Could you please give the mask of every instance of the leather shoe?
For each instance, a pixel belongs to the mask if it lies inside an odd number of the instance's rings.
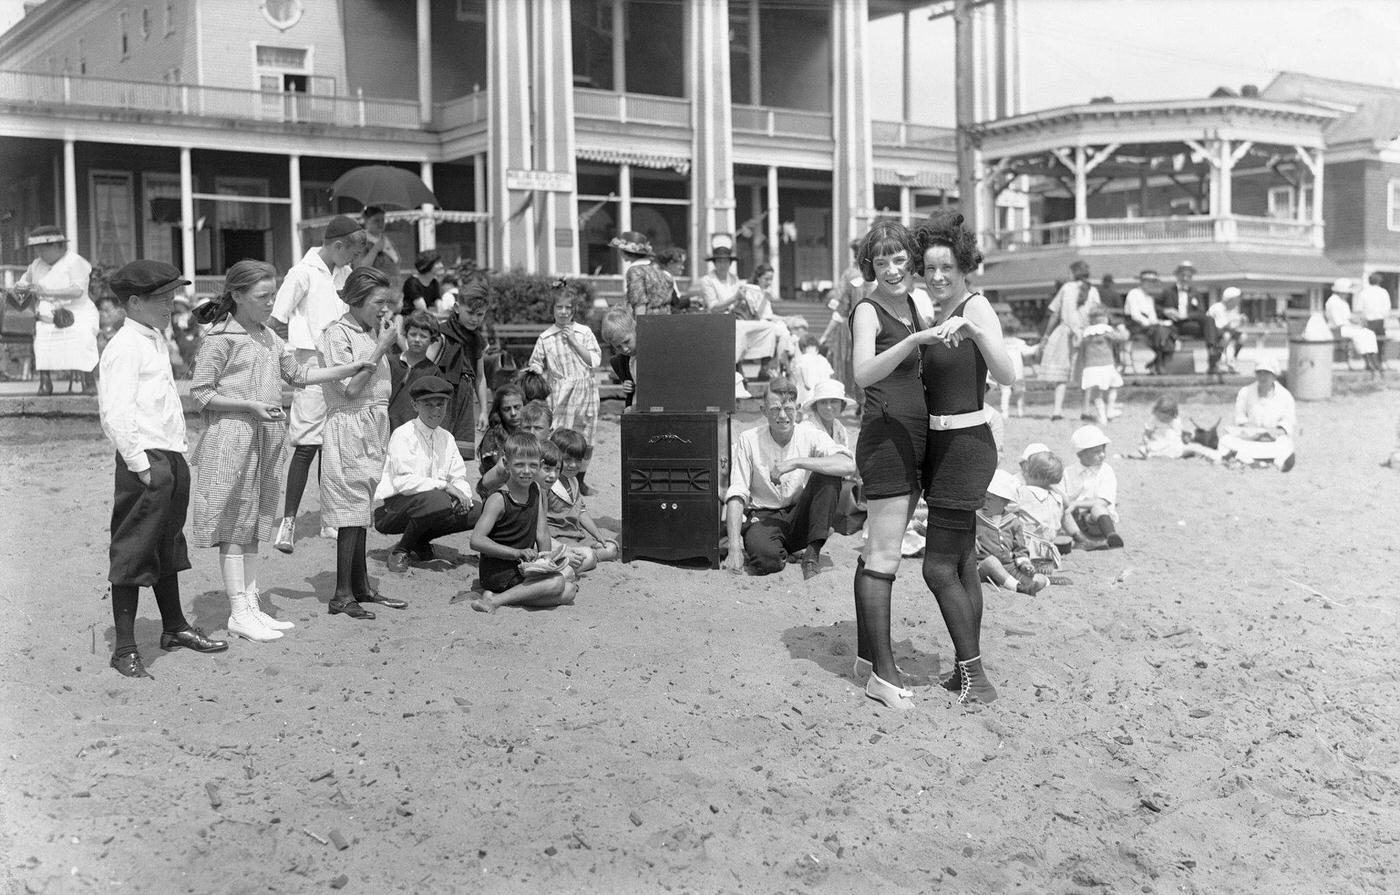
[[[362,603],[372,603],[381,605],[387,608],[398,609],[404,609],[408,605],[406,601],[383,596],[376,591],[372,591],[368,594],[364,595],[357,595],[354,599]]]
[[[349,599],[332,599],[328,605],[328,614],[345,614],[355,619],[375,619],[375,614],[364,609],[354,598]]]
[[[390,554],[386,562],[386,567],[390,572],[401,573],[406,572],[409,567],[409,553],[401,550],[395,549]]]
[[[820,551],[815,547],[809,545],[802,554],[800,562],[804,580],[809,580],[818,574],[820,562]]]
[[[207,653],[221,652],[227,650],[228,645],[226,641],[214,640],[206,636],[201,629],[191,626],[182,631],[174,632],[163,632],[159,640],[160,649],[168,651],[183,648],[187,648],[198,652]]]
[[[434,547],[430,544],[426,544],[411,551],[410,556],[414,561],[427,563],[434,561],[435,557]]]
[[[132,652],[120,655],[114,655],[110,661],[110,666],[126,677],[153,679],[146,669],[138,652]]]

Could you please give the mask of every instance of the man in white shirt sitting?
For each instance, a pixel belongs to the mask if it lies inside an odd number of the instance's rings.
[[[1368,278],[1368,285],[1360,290],[1354,300],[1353,310],[1361,317],[1363,324],[1374,333],[1379,341],[1386,339],[1385,322],[1392,311],[1391,296],[1383,286],[1384,276],[1378,272],[1372,272]]]
[[[376,530],[384,534],[402,534],[401,540],[392,549],[386,564],[389,571],[406,572],[411,558],[426,562],[433,559],[432,539],[472,529],[482,509],[474,505],[466,468],[452,434],[441,427],[454,391],[450,384],[438,376],[424,376],[414,382],[409,390],[418,417],[393,430],[388,444],[384,469],[374,497],[384,502],[373,514]]]
[[[731,483],[725,499],[729,550],[723,566],[734,572],[743,572],[746,554],[756,574],[769,574],[782,570],[791,554],[799,554],[805,580],[817,575],[821,549],[832,528],[839,502],[842,478],[856,473],[855,459],[849,449],[838,445],[821,428],[797,425],[796,389],[787,379],[772,379],[762,407],[768,424],[744,431],[733,444],[731,463]]]
[[[1173,356],[1175,348],[1175,339],[1172,326],[1159,318],[1156,308],[1156,294],[1160,289],[1160,281],[1156,270],[1146,269],[1140,273],[1138,286],[1129,291],[1125,298],[1124,311],[1127,327],[1132,335],[1143,334],[1154,355],[1148,369],[1154,373],[1162,373]]]

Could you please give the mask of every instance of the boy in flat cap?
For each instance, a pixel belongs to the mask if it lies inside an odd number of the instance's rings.
[[[347,216],[341,215],[332,219],[325,229],[322,246],[308,250],[302,259],[290,269],[277,294],[271,316],[271,325],[286,341],[299,365],[319,364],[318,344],[325,329],[349,311],[336,290],[343,286],[350,270],[349,265],[363,249],[367,238],[362,224]],[[275,549],[288,554],[294,551],[295,521],[311,466],[321,447],[326,408],[321,388],[314,385],[295,391],[289,417],[288,432],[293,449],[293,458],[289,468],[283,514],[274,542]]]
[[[189,501],[190,475],[184,455],[187,443],[183,410],[172,372],[165,332],[170,322],[175,288],[190,284],[173,265],[143,259],[124,266],[110,279],[110,286],[126,312],[126,321],[102,353],[98,386],[101,424],[117,450],[109,569],[115,630],[115,647],[111,665],[125,677],[149,677],[137,649],[134,628],[140,586],[152,586],[162,619],[161,649],[189,648],[199,652],[220,652],[227,648],[226,642],[213,640],[187,622],[181,608],[177,573],[190,568],[183,528]]]
[[[374,497],[384,503],[374,512],[375,529],[384,534],[402,534],[401,540],[392,549],[386,565],[393,572],[407,571],[410,560],[431,561],[433,557],[432,539],[472,529],[482,509],[474,505],[466,468],[452,434],[442,426],[455,390],[441,377],[429,375],[417,379],[409,389],[418,417],[394,430],[390,436],[382,475]]]

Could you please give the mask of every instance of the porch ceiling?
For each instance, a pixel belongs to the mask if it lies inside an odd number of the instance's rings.
[[[1184,259],[1189,259],[1196,268],[1196,282],[1225,285],[1234,283],[1263,282],[1326,284],[1343,275],[1343,271],[1320,251],[1290,252],[1259,250],[1233,246],[1197,247],[1185,250],[1168,248],[1135,251],[1082,249],[1066,249],[1038,252],[1033,256],[1002,254],[987,260],[984,275],[977,278],[978,285],[985,288],[1016,290],[1044,290],[1047,294],[1056,282],[1068,279],[1070,263],[1082,259],[1089,263],[1096,279],[1109,272],[1118,283],[1136,282],[1140,270],[1155,269],[1167,275]]]

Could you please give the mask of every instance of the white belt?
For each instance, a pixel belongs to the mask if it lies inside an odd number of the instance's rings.
[[[945,415],[928,415],[928,425],[930,430],[942,431],[969,428],[986,423],[987,419],[985,408],[974,411],[959,414]]]

